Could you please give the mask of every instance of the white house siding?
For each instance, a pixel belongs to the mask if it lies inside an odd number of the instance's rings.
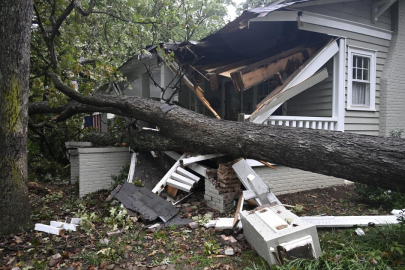
[[[324,188],[344,184],[343,179],[327,176],[310,172],[292,168],[283,166],[276,166],[276,170],[266,167],[255,167],[254,170],[270,189],[274,193],[277,195],[292,193],[319,188]]]
[[[317,32],[347,38],[347,46],[355,46],[369,49],[377,51],[376,86],[376,112],[358,111],[345,110],[345,131],[361,134],[375,135],[379,135],[380,88],[382,72],[386,61],[390,45],[390,41],[378,38],[341,30],[329,28],[324,26],[311,25],[311,29]],[[336,178],[313,173],[283,166],[277,166],[277,171],[264,167],[255,168],[256,172],[271,189],[276,194],[281,194],[290,193],[318,188],[323,188],[336,185],[343,185],[343,179]],[[372,0],[359,1],[299,8],[305,11],[316,13],[382,28],[382,29],[391,30],[391,12],[389,8],[379,19],[379,23],[373,24],[371,20],[371,12]],[[332,83],[331,78],[329,78],[287,102],[287,110],[289,115],[304,116],[330,116],[331,107],[329,107],[323,103],[332,98]],[[310,97],[314,98],[318,98],[317,104],[313,104],[313,110],[308,110],[304,113],[299,104],[300,100],[304,100],[303,104],[307,104]],[[405,56],[404,40],[401,42],[402,47],[398,46],[397,55]],[[396,67],[397,73],[402,72],[402,75],[395,75],[404,78],[403,70],[405,69]],[[400,85],[396,84],[396,92],[402,91],[405,96],[405,91],[400,89]],[[399,57],[398,65],[405,63],[405,59]],[[346,94],[347,92],[347,56],[346,54]],[[399,109],[405,112],[405,105]],[[328,66],[328,71],[331,74],[332,69]],[[394,102],[395,94],[393,94],[392,102]],[[405,122],[405,115],[401,118]],[[405,26],[405,22],[401,24]],[[319,110],[323,108],[327,110]],[[404,3],[401,3],[403,8]]]
[[[299,5],[292,7],[298,9],[305,11],[343,19],[355,22],[373,26],[387,30],[391,30],[391,9],[389,9],[381,15],[376,23],[372,23],[372,16],[371,12],[372,8],[373,0],[363,0],[359,1],[355,1],[322,5],[303,7],[298,7]]]
[[[328,78],[287,101],[287,116],[300,116],[323,117],[332,117],[333,87],[333,58],[325,64],[322,68],[326,67],[329,75]]]
[[[312,26],[312,29],[318,32],[347,38],[347,46],[353,46],[377,51],[376,84],[376,94],[375,105],[376,111],[363,111],[345,110],[345,131],[361,134],[374,135],[379,135],[379,122],[380,100],[381,79],[382,73],[389,49],[390,41],[379,38],[331,28],[322,26]],[[343,3],[300,8],[309,12],[319,13],[337,18],[350,20],[388,30],[391,30],[391,9],[388,9],[380,18],[380,23],[373,24],[371,21],[371,11],[372,1],[364,0]],[[346,47],[346,106],[347,104],[347,95],[348,71],[347,66],[348,60]],[[367,17],[365,12],[361,16],[366,9],[370,15]],[[327,12],[332,9],[335,12]],[[353,19],[354,14],[357,19]]]
[[[394,32],[390,48],[388,52],[386,63],[381,80],[380,105],[380,135],[387,136],[391,130],[400,129],[405,129],[405,71],[404,67],[405,59],[405,1],[401,0],[391,8],[396,11],[393,19],[394,23],[393,28]],[[405,134],[402,135],[405,139]]]
[[[111,176],[119,174],[123,165],[130,163],[131,156],[128,147],[112,147],[110,148],[77,148],[79,167],[79,196],[82,197],[89,193],[104,189],[110,188],[113,182]]]

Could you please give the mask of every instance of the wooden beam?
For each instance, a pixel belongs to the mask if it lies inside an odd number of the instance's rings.
[[[219,89],[219,87],[218,78],[216,73],[208,73],[207,76],[210,83],[211,90],[213,90],[214,91]]]
[[[231,73],[231,78],[234,85],[235,86],[235,90],[240,91],[242,91],[247,88],[245,85],[242,77],[243,77],[242,73],[240,71],[236,71],[236,72]]]
[[[250,121],[256,123],[262,123],[279,107],[274,107],[269,110],[263,110],[265,103],[281,92],[294,86],[301,83],[309,78],[316,72],[340,50],[337,44],[336,39],[333,39],[315,54],[297,70],[287,78],[287,79],[284,83],[284,85],[279,87],[273,91],[258,105],[256,110],[251,114]],[[263,111],[259,113],[262,109]]]
[[[243,90],[251,87],[269,79],[275,74],[279,72],[283,72],[289,60],[296,61],[296,59],[302,62],[304,57],[302,53],[303,52],[299,52],[294,54],[278,60],[272,63],[262,67],[260,67],[251,71],[243,72],[243,70],[231,74],[233,80],[240,80],[243,84],[239,84],[245,88],[239,90]]]
[[[280,73],[280,72],[277,73],[273,75],[274,80],[279,84],[277,85],[283,85],[284,83],[284,81],[281,74]]]
[[[265,121],[278,106],[282,104],[289,99],[295,96],[316,84],[322,81],[328,77],[328,73],[326,68],[325,68],[314,75],[301,83],[297,85],[286,90],[280,92],[271,98],[266,101],[260,109],[255,111],[251,116],[254,122],[261,123]]]

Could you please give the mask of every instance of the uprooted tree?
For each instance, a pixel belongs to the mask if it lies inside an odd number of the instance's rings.
[[[97,78],[91,74],[96,69],[105,75],[103,84],[120,78],[114,67],[107,67],[106,63],[100,64],[101,59],[66,59],[70,47],[66,46],[61,52],[57,50],[58,33],[65,31],[60,29],[61,25],[67,22],[71,13],[77,11],[74,15],[87,16],[95,12],[95,1],[90,1],[86,11],[77,5],[76,1],[72,1],[58,16],[52,13],[46,15],[57,19],[46,21],[51,25],[47,28],[40,19],[41,11],[35,6],[37,24],[40,34],[34,43],[44,46],[45,50],[35,50],[34,57],[38,64],[39,77],[33,78],[32,85],[45,90],[42,95],[47,98],[33,99],[29,106],[29,115],[52,114],[58,116],[52,118],[53,122],[62,122],[80,113],[99,112],[107,112],[126,117],[129,119],[146,121],[159,127],[159,132],[153,131],[133,130],[119,134],[98,134],[93,136],[104,136],[107,142],[127,141],[134,150],[172,150],[202,153],[221,153],[235,156],[268,161],[287,166],[364,183],[405,191],[405,140],[400,139],[376,137],[346,133],[241,123],[210,118],[180,107],[175,108],[166,113],[161,110],[161,103],[150,99],[135,97],[115,96],[104,94],[95,94],[91,90],[97,87]],[[80,83],[77,92],[74,88],[73,81]],[[111,56],[110,60],[113,62],[117,59]],[[83,46],[91,46],[84,42]],[[98,56],[103,55],[97,52]]]

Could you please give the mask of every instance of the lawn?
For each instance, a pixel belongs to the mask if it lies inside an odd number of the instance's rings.
[[[51,220],[65,220],[69,217],[83,217],[81,230],[76,232],[66,232],[59,237],[31,230],[21,234],[0,238],[0,269],[11,269],[16,266],[22,269],[195,269],[270,269],[245,240],[238,241],[238,249],[234,256],[224,256],[219,236],[225,232],[213,229],[169,226],[154,232],[147,230],[143,222],[134,220],[119,212],[119,202],[115,200],[106,202],[109,191],[100,191],[79,200],[75,186],[54,185],[46,185],[52,191],[48,195],[30,192],[30,198],[33,211],[32,222],[49,224]],[[328,229],[318,230],[323,254],[318,260],[293,260],[282,266],[275,266],[271,269],[405,269],[404,255],[405,235],[405,225],[364,228],[365,235],[359,237],[352,228],[344,229]],[[281,202],[296,206],[294,211],[299,215],[386,215],[391,210],[376,204],[366,204],[360,200],[352,185],[311,191],[279,196]],[[212,212],[215,217],[224,216],[206,207],[202,199],[203,195],[201,191],[190,197],[188,203],[193,202],[194,206],[191,212],[180,210],[182,217],[187,218]],[[49,267],[51,256],[59,253],[62,257],[55,266]],[[122,233],[108,237],[107,233],[117,228],[125,228]]]

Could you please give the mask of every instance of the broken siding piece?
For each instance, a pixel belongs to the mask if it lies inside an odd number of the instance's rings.
[[[151,192],[159,194],[163,191],[166,184],[166,182],[169,178],[176,170],[180,165],[180,161],[185,157],[186,157],[186,153],[184,153],[179,159],[165,175],[158,183]]]
[[[194,186],[195,183],[197,183],[193,180],[181,175],[177,173],[173,173],[171,176],[172,179],[188,185],[190,186]]]
[[[169,178],[166,183],[171,186],[184,191],[189,192],[190,192],[190,191],[192,187],[193,186],[188,185],[184,183],[182,183],[178,181],[172,180],[174,179]]]
[[[58,228],[53,226],[37,223],[35,226],[34,230],[48,233],[56,235],[60,235],[61,228]]]
[[[181,161],[182,165],[186,166],[190,164],[209,159],[211,159],[219,157],[224,156],[224,154],[211,154],[207,155],[201,155],[193,157],[185,158],[184,157]]]
[[[336,227],[347,227],[364,226],[368,226],[370,222],[376,225],[374,226],[383,226],[391,224],[398,224],[399,222],[397,216],[325,216],[317,217],[306,216],[300,218],[309,223],[316,225],[317,228]]]

